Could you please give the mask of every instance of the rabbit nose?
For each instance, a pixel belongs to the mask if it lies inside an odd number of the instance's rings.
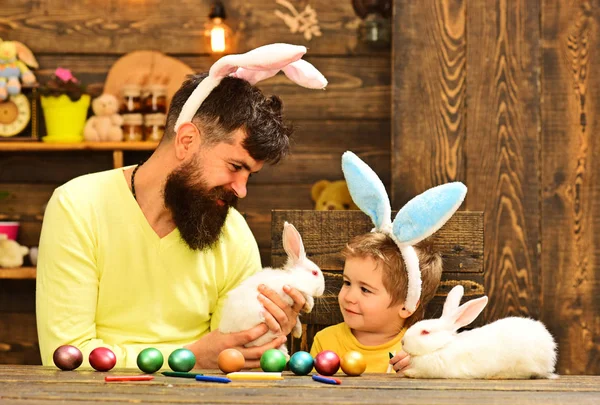
[[[333,205],[329,205],[327,208],[327,210],[335,210],[335,206]]]

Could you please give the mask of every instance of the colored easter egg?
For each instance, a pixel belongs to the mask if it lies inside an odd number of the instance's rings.
[[[110,349],[103,347],[99,347],[91,351],[89,358],[89,363],[95,370],[100,371],[108,371],[112,369],[116,364],[117,359],[114,353]]]
[[[270,349],[265,351],[261,357],[260,362],[261,369],[266,372],[280,372],[284,370],[287,362],[287,358],[280,350],[274,349]]]
[[[235,349],[231,348],[222,351],[219,355],[217,360],[219,369],[225,373],[238,372],[244,367],[245,363],[245,359],[242,353]]]
[[[327,376],[331,376],[335,374],[339,369],[340,365],[340,359],[338,355],[334,352],[329,350],[324,350],[318,354],[315,358],[315,363],[314,367],[319,374]]]
[[[342,371],[346,374],[350,376],[358,376],[362,374],[366,369],[366,362],[363,355],[359,352],[355,351],[349,351],[342,356],[340,362]]]
[[[175,350],[169,355],[168,362],[169,367],[174,371],[183,372],[187,372],[194,368],[196,362],[196,358],[193,352],[184,348],[180,348]]]
[[[314,360],[312,356],[308,352],[304,351],[298,351],[292,355],[289,361],[289,367],[292,372],[297,375],[306,375],[310,373],[313,368],[314,364]]]
[[[137,365],[140,370],[146,373],[151,374],[156,372],[162,367],[164,362],[164,358],[161,351],[155,348],[146,348],[139,353],[137,357]]]
[[[77,347],[70,345],[62,345],[56,349],[53,355],[53,361],[56,366],[63,371],[67,371],[74,370],[82,364],[83,360],[83,356],[81,352]]]

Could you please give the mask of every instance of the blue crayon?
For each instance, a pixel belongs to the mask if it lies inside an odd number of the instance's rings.
[[[232,381],[231,379],[223,377],[206,376],[202,375],[198,375],[194,378],[198,381],[213,382],[224,383],[228,383]]]
[[[313,380],[324,383],[328,384],[337,385],[341,384],[341,380],[340,380],[336,378],[329,378],[325,377],[315,374],[313,374],[312,377]]]

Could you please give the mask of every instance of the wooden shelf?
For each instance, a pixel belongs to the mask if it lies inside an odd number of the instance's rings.
[[[49,143],[37,141],[31,141],[27,142],[21,141],[0,141],[0,152],[12,151],[17,152],[45,152],[68,151],[79,151],[83,150],[90,151],[111,151],[113,154],[113,168],[121,168],[124,164],[123,151],[152,151],[157,148],[158,142],[89,142],[67,143]]]
[[[28,221],[33,222],[42,221],[43,219],[43,215],[39,214],[34,215],[20,214],[0,214],[0,221]]]
[[[19,268],[0,268],[0,279],[36,279],[36,267],[21,267]]]
[[[27,142],[17,141],[0,141],[0,152],[5,151],[38,152],[49,151],[47,152],[58,151],[83,150],[102,151],[151,151],[155,149],[158,144],[157,142],[90,142],[68,143],[50,143],[34,141]]]

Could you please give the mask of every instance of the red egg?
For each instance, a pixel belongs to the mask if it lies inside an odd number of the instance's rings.
[[[83,360],[83,356],[81,352],[77,347],[70,345],[62,345],[56,349],[53,355],[53,360],[55,365],[60,369],[64,371],[68,371],[73,370],[77,368],[82,364]]]
[[[114,353],[110,349],[103,347],[98,347],[91,352],[89,356],[89,363],[95,370],[100,371],[108,371],[112,369],[116,364],[117,359]]]
[[[326,350],[319,353],[315,358],[315,364],[314,366],[317,372],[322,375],[331,376],[335,374],[339,370],[340,364],[340,359],[338,355],[332,351]]]

